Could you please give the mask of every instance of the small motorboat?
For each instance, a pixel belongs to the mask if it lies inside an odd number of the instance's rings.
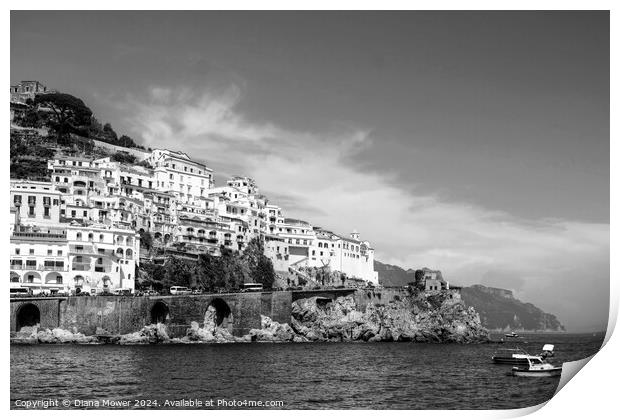
[[[562,371],[562,367],[556,367],[548,363],[544,362],[542,358],[538,356],[528,356],[526,359],[528,366],[514,366],[512,369],[512,375],[522,377],[549,377],[560,376]]]
[[[549,357],[553,357],[554,355],[554,345],[550,344],[545,344],[543,347],[542,352],[539,356],[543,359],[545,359]]]
[[[523,365],[528,365],[527,359],[530,355],[522,349],[518,348],[501,348],[503,349],[498,349],[492,357],[493,363],[500,364]]]
[[[510,338],[517,338],[520,336],[517,334],[513,331],[513,332],[505,334],[505,337]]]

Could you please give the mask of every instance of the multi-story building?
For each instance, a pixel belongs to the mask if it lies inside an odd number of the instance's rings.
[[[46,182],[15,180],[11,180],[10,185],[10,201],[15,209],[17,219],[21,224],[41,226],[55,225],[59,223],[61,212],[61,193],[55,189],[52,183]]]
[[[10,85],[10,101],[18,103],[25,103],[29,99],[33,100],[37,94],[51,93],[55,91],[46,89],[48,88],[38,81],[22,81],[16,85]]]
[[[188,204],[195,204],[201,197],[205,196],[206,191],[213,187],[214,183],[212,170],[201,163],[191,160],[188,155],[182,152],[176,152],[164,149],[157,149],[152,152],[147,161],[154,168],[154,176],[155,188],[161,191],[169,191],[174,193],[178,202]]]
[[[60,225],[43,229],[18,225],[14,229],[10,239],[11,245],[10,253],[11,287],[25,287],[31,289],[33,293],[50,292],[76,292],[85,291],[91,293],[110,291],[121,288],[134,290],[135,283],[136,262],[139,258],[139,239],[133,230],[128,230],[96,225],[85,226],[75,223]]]

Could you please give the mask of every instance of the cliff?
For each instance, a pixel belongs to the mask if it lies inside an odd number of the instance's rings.
[[[467,306],[472,306],[480,315],[482,325],[489,330],[497,330],[510,331],[514,330],[525,331],[565,331],[564,327],[553,314],[546,313],[532,304],[522,302],[515,298],[510,290],[488,287],[481,285],[468,286],[461,289],[461,297]],[[386,287],[405,287],[415,279],[415,270],[407,270],[395,265],[385,264],[375,260],[375,269],[378,273],[379,283]]]
[[[486,341],[489,333],[482,327],[479,316],[473,309],[468,307],[458,298],[453,298],[448,291],[428,296],[423,293],[419,295],[402,297],[385,304],[371,303],[361,305],[351,296],[339,297],[334,301],[328,301],[315,297],[293,302],[291,328],[306,341],[405,341],[428,342],[456,342],[465,343]]]
[[[514,297],[510,290],[488,287],[481,285],[475,285],[461,289],[462,300],[468,305],[473,306],[480,314],[481,320],[487,329],[509,331],[515,330],[522,331],[565,331],[564,327],[559,321],[555,315],[546,313],[532,304],[522,302]]]

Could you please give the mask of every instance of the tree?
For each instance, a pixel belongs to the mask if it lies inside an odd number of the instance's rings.
[[[196,273],[198,282],[204,290],[215,291],[226,286],[224,280],[224,270],[220,258],[207,254],[201,254],[198,259],[196,266]]]
[[[134,164],[136,161],[136,157],[133,155],[126,152],[119,151],[114,154],[110,156],[112,160],[117,162],[122,163]]]
[[[194,271],[190,264],[182,259],[171,256],[166,262],[164,266],[165,271],[164,278],[164,282],[167,287],[176,285],[188,287],[195,286]]]
[[[147,251],[150,251],[152,247],[153,243],[153,237],[150,232],[146,231],[140,235],[140,242],[144,247]]]
[[[110,123],[106,123],[103,127],[103,134],[106,139],[110,140],[109,143],[113,144],[118,145],[118,137],[116,133],[113,129]]]
[[[69,133],[72,133],[84,136],[87,135],[91,120],[92,112],[84,103],[81,99],[75,97],[69,94],[61,93],[50,93],[35,96],[34,104],[40,108],[46,108],[50,110],[48,124],[55,132],[59,142],[67,141]]]
[[[271,289],[272,285],[275,280],[275,272],[271,260],[264,255],[264,247],[263,243],[260,239],[255,237],[248,244],[243,253],[243,259],[248,269],[250,278],[257,283],[261,283],[265,289]]]

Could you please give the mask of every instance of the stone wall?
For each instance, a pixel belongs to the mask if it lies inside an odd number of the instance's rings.
[[[358,310],[364,311],[368,304],[386,304],[398,299],[402,299],[407,296],[407,292],[403,290],[393,289],[361,289],[355,291],[354,297]]]
[[[258,292],[250,293],[207,295],[140,297],[103,296],[36,299],[21,299],[11,301],[11,331],[16,331],[17,323],[17,314],[21,306],[30,303],[38,307],[40,314],[40,327],[52,329],[58,327],[71,331],[76,331],[88,335],[96,334],[97,328],[101,328],[113,334],[125,334],[138,331],[146,325],[151,324],[153,307],[159,302],[163,303],[167,309],[166,326],[171,337],[183,337],[193,320],[203,326],[206,309],[217,299],[221,299],[230,310],[232,317],[232,333],[236,336],[246,335],[253,328],[261,328],[261,315],[265,315],[279,322],[290,322],[292,297],[290,292]]]
[[[61,300],[59,299],[42,299],[35,302],[31,302],[27,300],[15,300],[10,302],[10,325],[11,331],[15,331],[17,327],[17,315],[21,308],[30,303],[35,303],[35,306],[39,309],[40,317],[40,326],[43,328],[56,328],[59,324],[59,308]]]

